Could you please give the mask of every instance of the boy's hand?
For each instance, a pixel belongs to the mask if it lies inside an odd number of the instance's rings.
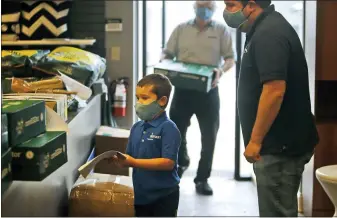
[[[117,156],[119,155],[114,155],[112,158],[112,160],[113,164],[117,166],[122,168],[123,167],[130,167],[134,166],[135,160],[134,158],[126,154],[123,154],[125,158],[126,159],[119,157]]]

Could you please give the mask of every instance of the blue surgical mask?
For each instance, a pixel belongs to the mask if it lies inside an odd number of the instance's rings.
[[[136,113],[138,117],[142,120],[147,121],[149,121],[153,119],[163,110],[161,106],[159,105],[157,101],[153,101],[152,103],[148,104],[147,105],[143,104],[137,102],[135,106]]]
[[[206,7],[199,7],[196,9],[196,13],[197,17],[198,17],[203,20],[206,21],[212,18],[213,14],[213,10],[210,9]]]

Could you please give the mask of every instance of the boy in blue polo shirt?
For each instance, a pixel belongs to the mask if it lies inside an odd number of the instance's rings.
[[[178,151],[180,146],[181,140],[180,132],[176,126],[167,116],[165,109],[168,103],[171,92],[172,86],[169,80],[166,76],[159,74],[152,74],[145,77],[138,82],[136,89],[137,104],[135,105],[136,113],[141,120],[132,126],[128,143],[125,160],[116,156],[113,159],[117,165],[127,167],[133,167],[133,180],[135,199],[134,204],[136,217],[172,217],[177,216],[177,212],[179,201],[179,184],[180,180],[177,171],[177,165]]]

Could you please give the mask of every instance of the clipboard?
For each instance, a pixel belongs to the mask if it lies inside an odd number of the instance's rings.
[[[104,159],[111,158],[114,156],[116,156],[120,159],[126,160],[125,159],[127,158],[122,153],[114,150],[110,150],[110,151],[105,152],[99,155],[90,161],[86,163],[80,167],[78,169],[79,173],[85,178],[89,175],[92,170],[96,165],[98,163],[102,160]]]

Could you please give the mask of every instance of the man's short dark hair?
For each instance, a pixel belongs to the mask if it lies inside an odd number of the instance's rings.
[[[159,74],[151,74],[142,78],[137,84],[137,86],[142,87],[149,85],[153,85],[153,87],[152,92],[157,95],[157,98],[158,100],[164,96],[166,96],[168,99],[169,100],[172,88],[172,85],[170,81],[165,75]]]
[[[271,5],[271,0],[255,0],[256,4],[258,4],[261,8],[265,9],[263,8],[266,8]],[[246,6],[250,0],[239,0],[244,4],[242,5]]]

